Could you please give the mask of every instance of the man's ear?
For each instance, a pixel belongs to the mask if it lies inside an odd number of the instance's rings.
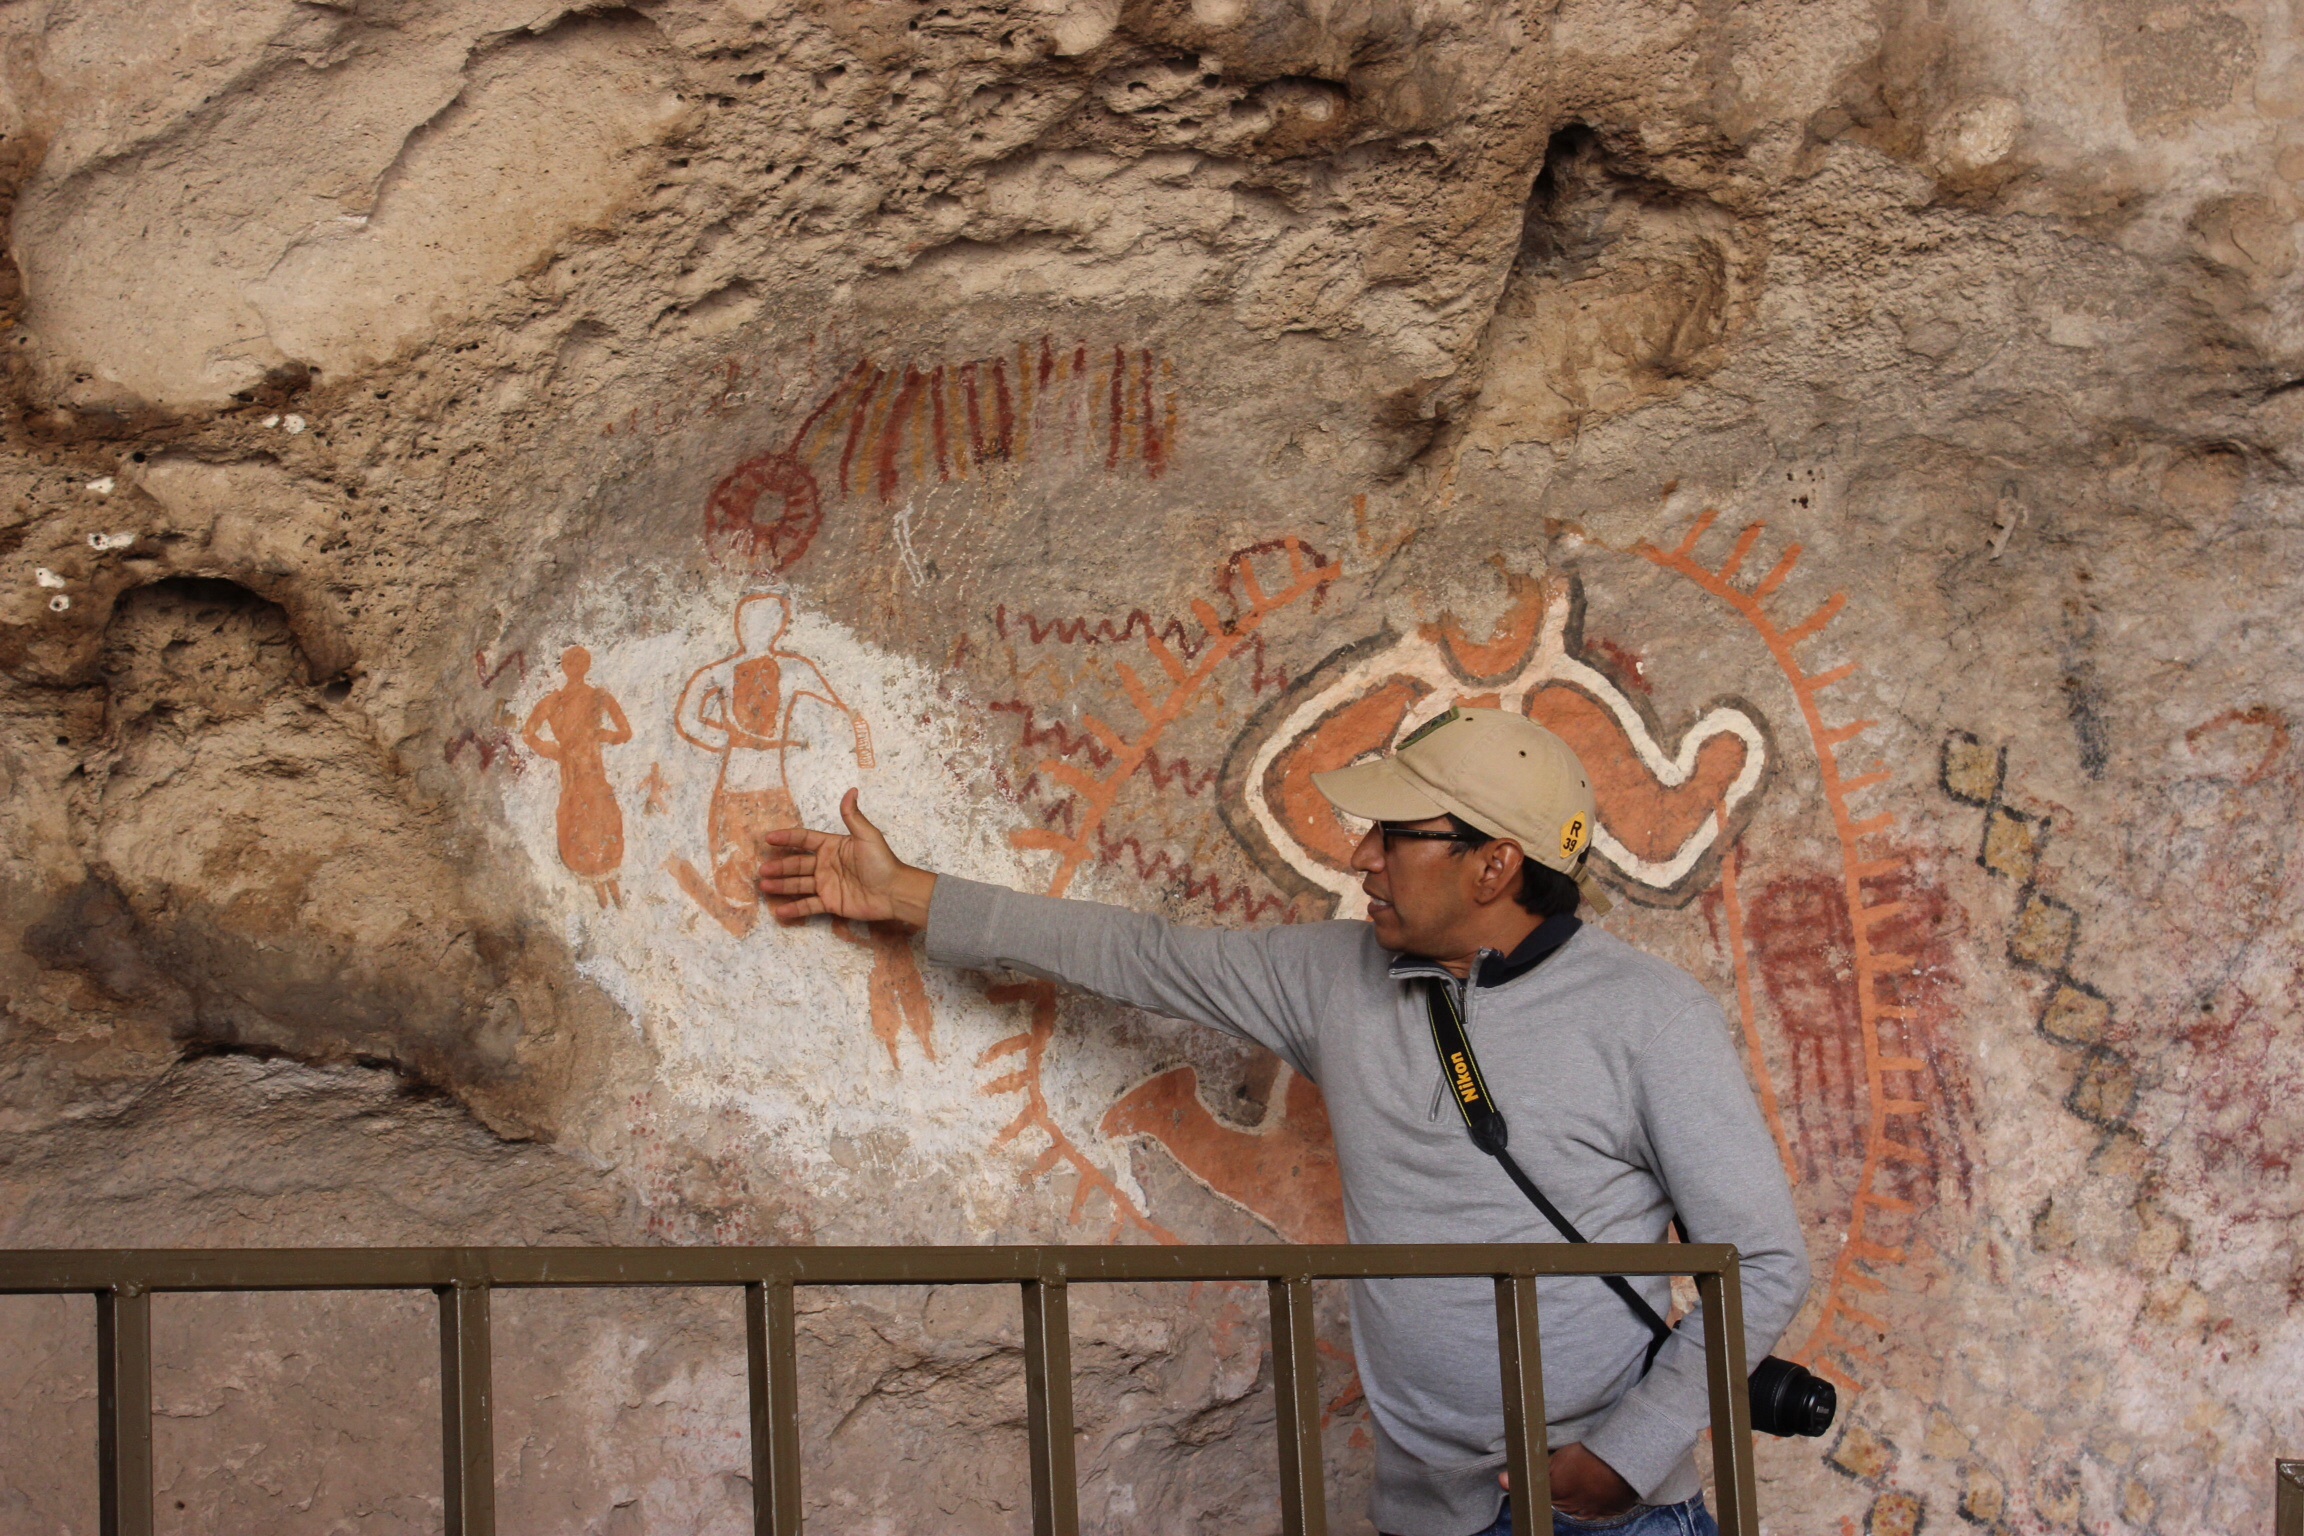
[[[1509,896],[1526,861],[1524,851],[1511,840],[1499,840],[1488,845],[1481,853],[1482,861],[1478,886],[1479,898],[1484,904]]]

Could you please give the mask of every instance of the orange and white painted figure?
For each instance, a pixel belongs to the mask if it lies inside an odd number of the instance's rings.
[[[1517,577],[1513,604],[1492,636],[1475,641],[1447,617],[1404,638],[1347,647],[1314,670],[1268,732],[1247,748],[1232,770],[1244,793],[1248,815],[1235,826],[1275,879],[1290,889],[1325,892],[1341,917],[1359,916],[1364,898],[1347,863],[1359,829],[1346,826],[1311,786],[1311,775],[1383,751],[1453,703],[1521,710],[1563,737],[1587,767],[1600,803],[1594,854],[1621,875],[1634,898],[1675,906],[1711,882],[1714,864],[1749,810],[1770,758],[1769,736],[1757,709],[1738,699],[1721,700],[1702,713],[1670,751],[1640,698],[1585,660],[1580,639],[1581,600],[1573,579]]]
[[[605,769],[604,748],[631,740],[634,732],[614,695],[587,681],[592,659],[587,649],[573,645],[562,653],[564,685],[538,702],[522,727],[521,739],[537,755],[555,763],[560,771],[556,826],[560,858],[571,872],[592,884],[601,905],[623,904],[616,875],[625,853],[622,813]]]
[[[800,708],[811,701],[848,722],[858,767],[871,768],[875,759],[865,719],[842,700],[813,661],[782,646],[792,620],[789,600],[780,593],[744,596],[735,609],[736,650],[698,669],[686,683],[676,709],[674,727],[683,740],[722,759],[708,811],[709,878],[678,857],[666,865],[685,891],[735,935],[748,932],[758,912],[754,876],[765,831],[802,824],[787,776],[787,754],[827,744],[809,739],[808,718],[821,713]]]

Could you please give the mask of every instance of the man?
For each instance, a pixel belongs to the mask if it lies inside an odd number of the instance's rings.
[[[1334,1131],[1350,1236],[1359,1242],[1561,1241],[1561,1235],[1466,1133],[1440,1068],[1427,1011],[1427,983],[1447,988],[1526,1174],[1590,1241],[1661,1242],[1675,1213],[1693,1240],[1733,1243],[1741,1251],[1748,1361],[1760,1361],[1798,1309],[1809,1282],[1805,1246],[1787,1183],[1716,1002],[1693,978],[1576,919],[1596,806],[1582,767],[1559,738],[1515,712],[1455,708],[1414,734],[1391,756],[1314,777],[1341,812],[1374,822],[1352,858],[1370,902],[1368,919],[1235,932],[1183,928],[1125,909],[1024,895],[906,866],[848,797],[846,837],[793,829],[774,833],[759,885],[781,921],[822,914],[923,925],[931,958],[961,966],[1020,970],[1258,1041],[1322,1087]],[[1643,1372],[1652,1333],[1621,1297],[1593,1277],[1542,1281],[1540,1296],[1553,1493],[1563,1531],[1597,1525],[1638,1536],[1717,1531],[1702,1502],[1692,1448],[1708,1417],[1701,1319],[1684,1320]],[[1510,1530],[1500,1485],[1503,1427],[1492,1287],[1477,1279],[1355,1282],[1352,1299],[1358,1367],[1377,1430],[1376,1524],[1396,1536],[1464,1536]],[[1658,1312],[1668,1307],[1668,1281],[1634,1282]]]

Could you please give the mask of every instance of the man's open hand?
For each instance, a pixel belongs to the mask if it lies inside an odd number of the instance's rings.
[[[1638,1501],[1636,1492],[1613,1468],[1579,1442],[1552,1452],[1549,1461],[1552,1497],[1555,1509],[1572,1517],[1586,1520],[1607,1519],[1626,1512]],[[1500,1474],[1499,1481],[1509,1491],[1509,1474]]]
[[[882,833],[860,810],[857,791],[851,788],[840,803],[847,836],[793,827],[768,831],[764,840],[774,849],[763,858],[757,884],[774,919],[788,923],[823,914],[864,922],[894,920],[924,928],[936,875],[899,861]]]

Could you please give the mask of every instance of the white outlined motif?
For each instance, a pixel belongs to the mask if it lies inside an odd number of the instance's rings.
[[[1348,662],[1313,692],[1293,702],[1247,760],[1238,778],[1249,817],[1263,842],[1310,885],[1335,895],[1337,917],[1363,917],[1366,902],[1355,876],[1300,837],[1286,808],[1275,803],[1275,766],[1346,711],[1387,691],[1409,696],[1394,728],[1380,740],[1363,743],[1362,755],[1385,749],[1452,704],[1475,701],[1544,717],[1538,695],[1565,688],[1598,706],[1634,762],[1620,765],[1667,793],[1691,784],[1708,743],[1727,736],[1743,744],[1739,764],[1709,807],[1668,849],[1641,851],[1632,829],[1610,823],[1610,764],[1587,760],[1601,798],[1601,813],[1593,834],[1594,853],[1637,891],[1670,902],[1691,890],[1690,877],[1716,847],[1766,773],[1770,738],[1752,709],[1735,700],[1707,708],[1669,751],[1638,701],[1579,655],[1575,631],[1580,602],[1572,577],[1525,583],[1523,615],[1533,633],[1524,653],[1501,679],[1468,675],[1457,639],[1442,626],[1427,626]]]

